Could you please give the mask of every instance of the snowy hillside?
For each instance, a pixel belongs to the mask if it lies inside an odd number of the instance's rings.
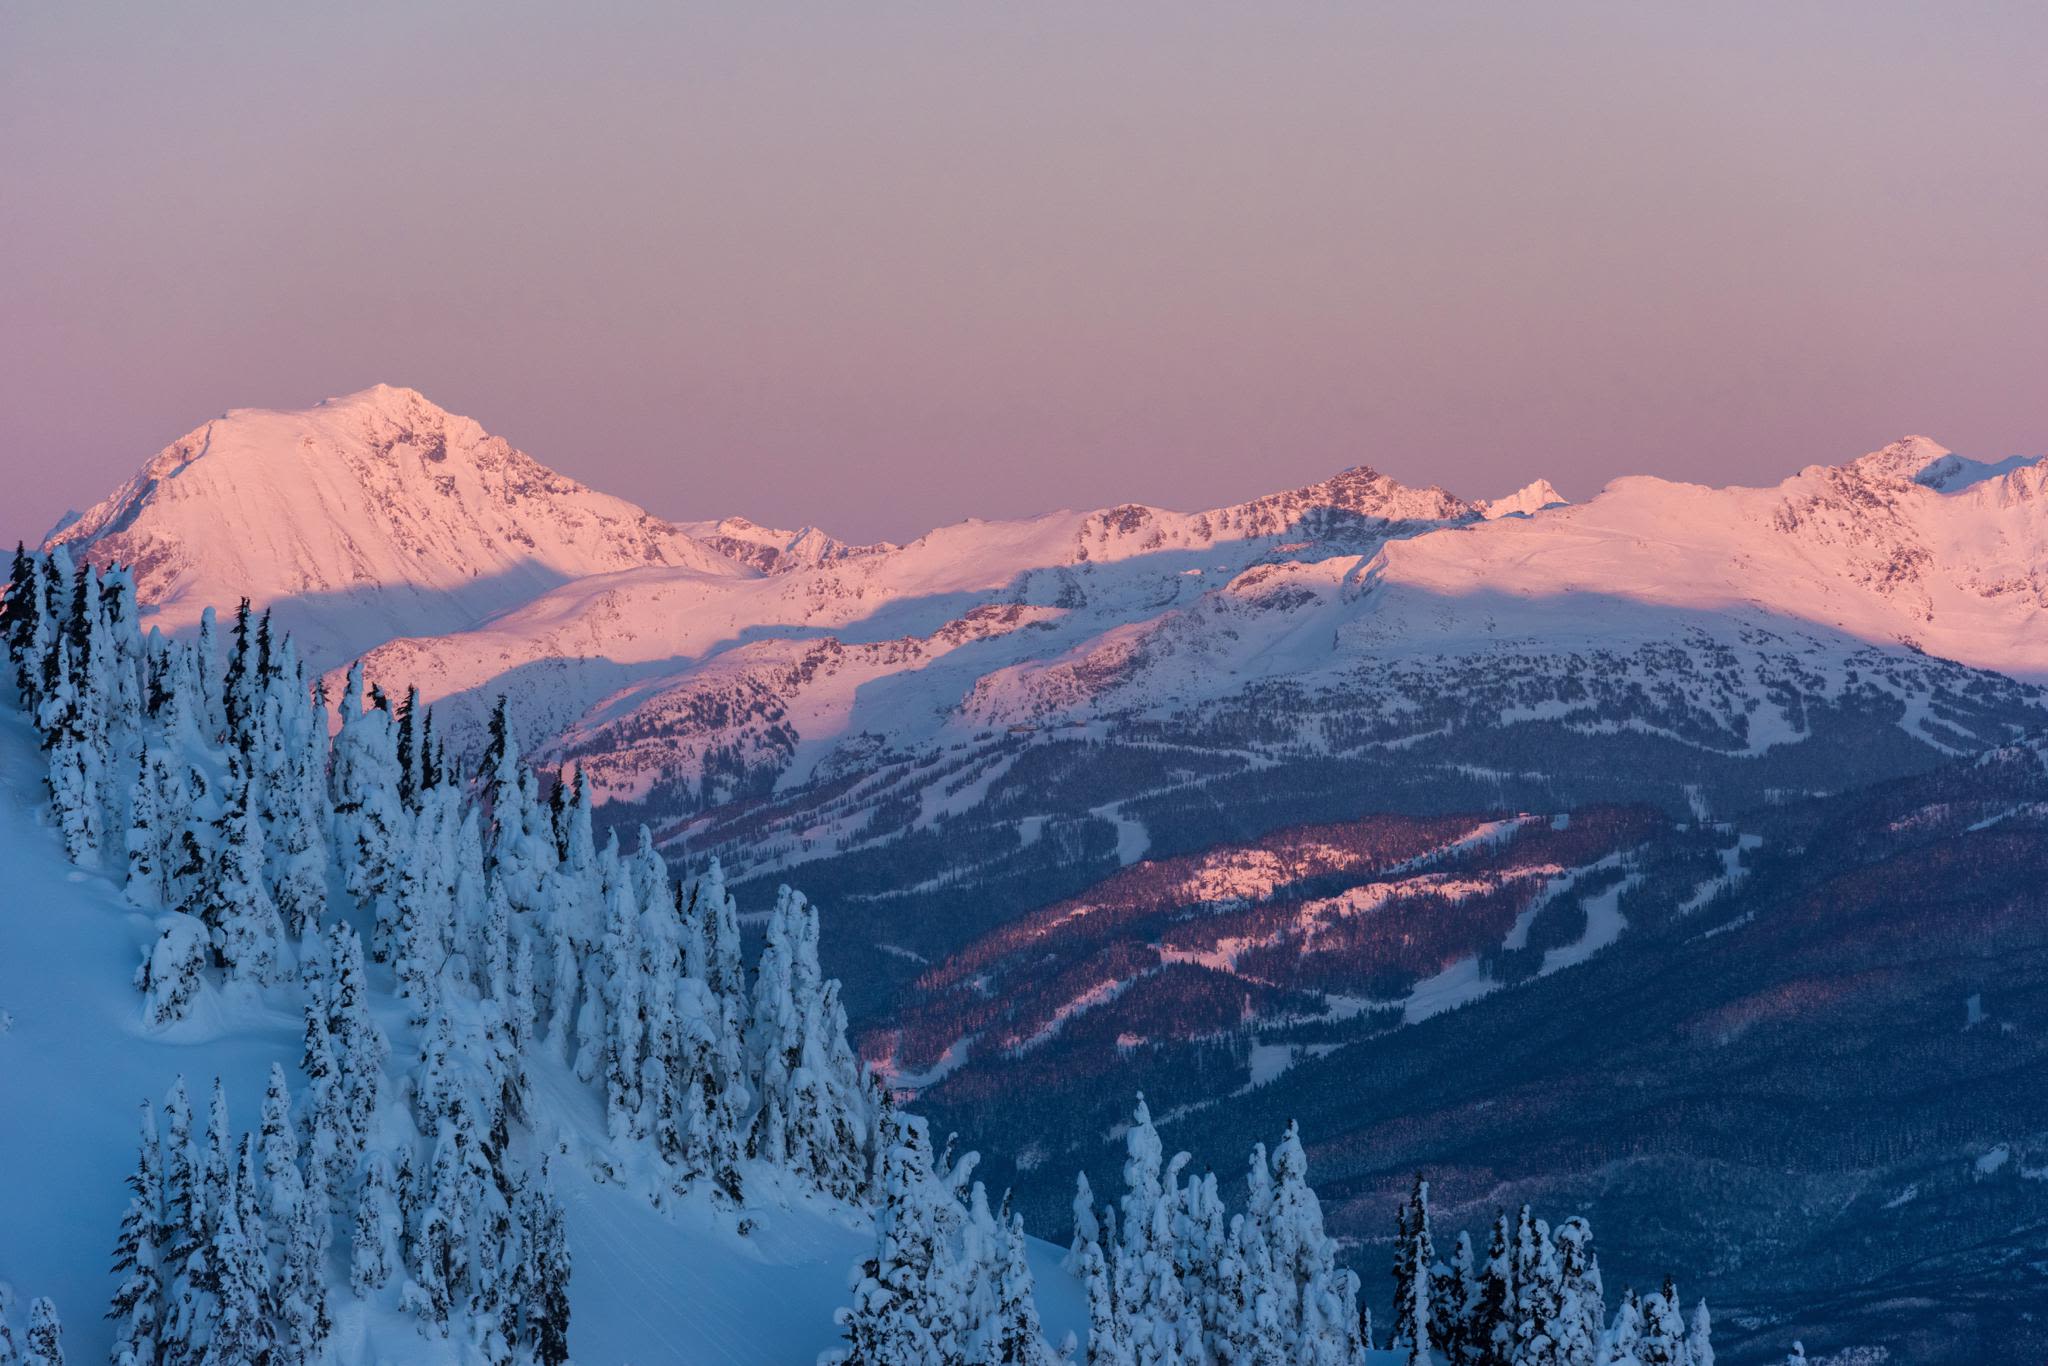
[[[299,1014],[286,999],[210,1000],[203,1014],[166,1033],[148,1031],[131,977],[154,933],[153,917],[126,903],[116,882],[73,867],[42,820],[44,760],[20,716],[0,715],[0,864],[9,871],[0,945],[0,1089],[11,1101],[0,1127],[0,1240],[0,1278],[24,1298],[49,1295],[64,1314],[66,1351],[81,1362],[105,1359],[114,1328],[99,1315],[116,1283],[106,1266],[128,1193],[120,1183],[133,1166],[137,1104],[157,1100],[181,1073],[197,1091],[222,1078],[237,1128],[254,1127],[271,1065],[295,1069],[302,1048]],[[570,1346],[581,1362],[804,1363],[839,1340],[833,1312],[845,1300],[847,1271],[873,1244],[867,1214],[790,1190],[748,1206],[749,1234],[735,1232],[736,1216],[693,1201],[661,1213],[623,1186],[596,1184],[581,1174],[560,1183],[574,1265]],[[335,1302],[337,1362],[458,1359],[409,1320]],[[560,1126],[573,1147],[601,1148],[605,1141],[602,1103],[565,1071],[540,1080],[548,1123]],[[1033,1243],[1042,1312],[1059,1332],[1086,1325],[1078,1288],[1057,1269],[1064,1250]],[[395,1038],[407,1035],[398,1001],[383,997],[378,1018]]]

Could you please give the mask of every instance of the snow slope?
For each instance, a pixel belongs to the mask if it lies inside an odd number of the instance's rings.
[[[224,1079],[236,1128],[255,1126],[269,1067],[281,1062],[296,1081],[302,1034],[298,1011],[252,999],[206,998],[193,1018],[161,1034],[144,1031],[131,975],[153,933],[149,917],[127,906],[110,880],[72,867],[41,818],[43,759],[26,724],[13,712],[0,713],[0,981],[0,1251],[0,1275],[23,1299],[48,1294],[58,1304],[71,1360],[104,1359],[112,1328],[101,1316],[116,1282],[107,1267],[133,1164],[138,1103],[158,1100],[180,1072],[202,1104],[213,1077]],[[700,1201],[663,1213],[620,1185],[596,1185],[573,1162],[557,1176],[573,1254],[571,1348],[585,1364],[690,1362],[766,1365],[808,1361],[836,1340],[833,1312],[843,1302],[848,1268],[872,1246],[862,1213],[779,1191],[766,1173],[750,1173],[749,1235]],[[340,1288],[334,1293],[333,1359],[353,1363],[455,1360],[452,1344],[423,1337],[411,1321],[371,1312]],[[558,1067],[536,1062],[535,1130],[575,1153],[603,1141],[603,1116],[595,1094]],[[1032,1255],[1041,1312],[1054,1335],[1086,1324],[1079,1287],[1057,1267],[1064,1250],[1035,1242]],[[402,1010],[379,1011],[386,1032],[403,1038]],[[349,1238],[340,1227],[332,1275],[341,1276]]]

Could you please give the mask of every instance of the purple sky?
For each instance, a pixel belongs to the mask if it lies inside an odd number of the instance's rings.
[[[1918,430],[1983,458],[2048,447],[2048,5],[1888,4],[1062,4],[89,4],[0,7],[0,534],[35,536],[66,507],[94,502],[163,444],[228,406],[298,406],[380,380],[417,387],[566,472],[676,518],[728,515],[897,539],[955,518],[1139,500],[1198,507],[1312,479],[1354,462],[1484,496],[1544,474],[1578,498],[1620,472],[1757,483]]]

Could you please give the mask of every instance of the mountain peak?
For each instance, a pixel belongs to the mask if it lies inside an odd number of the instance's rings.
[[[1852,462],[1850,468],[1874,478],[1899,482],[1917,482],[1928,469],[1952,455],[1949,449],[1925,436],[1909,435],[1867,454]]]
[[[446,412],[417,389],[380,382],[346,394],[324,398],[318,406],[331,408],[348,407],[374,407],[384,409],[396,409],[424,407]]]
[[[1538,478],[1514,493],[1500,498],[1480,501],[1483,515],[1489,520],[1511,515],[1529,515],[1547,507],[1564,504],[1568,502],[1547,479]]]
[[[541,464],[469,419],[449,413],[411,388],[380,384],[299,410],[235,409],[203,425],[158,453],[118,491],[51,537],[94,560],[132,565],[140,597],[154,605],[167,631],[189,626],[204,606],[249,596],[258,609],[276,603],[314,657],[326,657],[390,637],[400,617],[413,629],[452,630],[576,577],[651,566],[681,567],[717,574],[744,572],[676,527],[621,499],[597,493]]]

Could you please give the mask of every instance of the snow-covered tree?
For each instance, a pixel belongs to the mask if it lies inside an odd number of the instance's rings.
[[[123,1277],[109,1306],[108,1317],[115,1323],[114,1366],[144,1366],[157,1360],[157,1337],[165,1306],[161,1259],[166,1216],[160,1143],[154,1110],[146,1101],[142,1107],[137,1167],[129,1179],[131,1198],[115,1245],[112,1270]]]
[[[1392,1276],[1394,1283],[1394,1317],[1391,1344],[1395,1349],[1410,1348],[1416,1359],[1427,1362],[1437,1315],[1432,1311],[1436,1257],[1434,1249],[1427,1180],[1417,1173],[1408,1202],[1397,1212],[1395,1249]]]
[[[62,1344],[62,1327],[55,1305],[49,1297],[39,1297],[31,1305],[26,1333],[23,1343],[22,1366],[64,1366],[65,1356]]]
[[[364,1297],[384,1288],[402,1264],[401,1236],[402,1226],[391,1165],[383,1151],[373,1151],[365,1161],[353,1225],[350,1283],[355,1296]]]
[[[1686,1336],[1686,1340],[1691,1366],[1715,1366],[1715,1355],[1711,1340],[1712,1328],[1710,1314],[1705,1300],[1701,1299],[1695,1307]]]
[[[195,918],[174,912],[160,921],[159,935],[136,974],[135,983],[144,994],[143,1017],[150,1028],[160,1029],[183,1018],[204,984],[206,967],[211,955],[206,927]]]
[[[283,924],[266,882],[263,839],[256,809],[255,780],[245,760],[230,756],[227,807],[217,823],[217,850],[199,912],[208,929],[216,956],[233,979],[265,987],[277,981],[288,956]]]

